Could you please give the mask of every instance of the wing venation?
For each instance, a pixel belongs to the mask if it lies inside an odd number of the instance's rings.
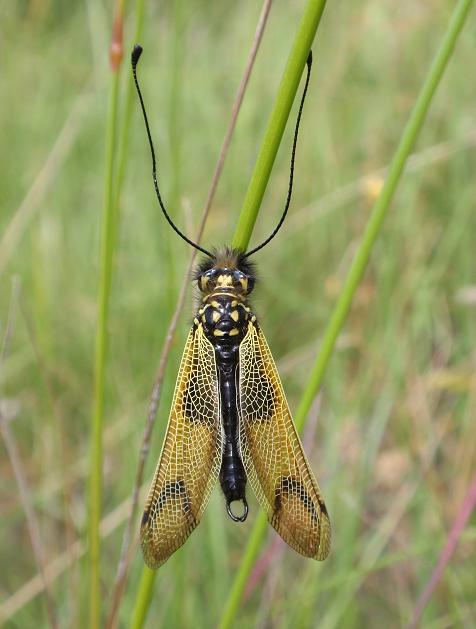
[[[189,332],[178,375],[164,443],[155,474],[149,492],[141,524],[141,542],[145,563],[154,570],[167,560],[184,542],[199,522],[219,473],[222,454],[222,436],[220,418],[220,405],[214,348],[204,335],[201,323]]]
[[[325,559],[330,549],[331,532],[329,517],[318,485],[305,455],[291,415],[274,361],[262,331],[256,324],[250,322],[247,334],[240,345],[240,445],[243,462],[248,478],[270,523],[285,541],[298,552],[306,556],[321,560]]]

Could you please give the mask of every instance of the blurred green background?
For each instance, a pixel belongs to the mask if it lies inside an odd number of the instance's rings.
[[[475,18],[473,14],[461,36],[391,210],[327,372],[321,394],[305,429],[304,444],[325,496],[333,526],[333,547],[329,559],[320,565],[278,545],[271,529],[240,609],[238,627],[404,627],[440,553],[476,465],[475,403],[476,199]],[[109,76],[108,51],[112,18],[112,3],[27,0],[1,4],[0,134],[2,147],[0,182],[0,326],[4,336],[10,310],[12,324],[1,366],[0,413],[9,423],[39,522],[46,563],[55,567],[74,541],[86,539],[86,486],[92,393],[98,263]],[[296,407],[325,326],[414,99],[447,24],[452,6],[446,0],[328,2],[314,48],[315,64],[302,123],[293,200],[289,217],[277,240],[256,256],[260,281],[253,301],[281,372],[292,409]],[[101,565],[105,614],[108,608],[122,537],[124,511],[116,508],[130,495],[145,417],[164,336],[190,253],[166,224],[155,200],[143,124],[135,102],[112,287],[107,370],[103,515],[107,521]],[[192,235],[202,209],[261,7],[252,2],[181,2],[147,4],[140,74],[158,154],[162,192],[177,223]],[[158,574],[147,627],[213,627],[218,620],[258,510],[254,497],[247,523],[237,526],[227,517],[217,489],[200,527]],[[206,247],[230,241],[304,1],[274,3],[203,241]],[[36,565],[11,463],[1,444],[0,597],[13,613],[6,627],[48,626],[41,595],[35,595]],[[424,627],[476,626],[475,522],[473,517],[424,616]],[[61,627],[85,627],[84,559],[59,570],[51,588]],[[293,123],[288,125],[252,241],[258,243],[274,228],[286,196]],[[169,365],[146,475],[151,475],[159,453],[180,355],[194,305],[191,290]],[[122,627],[130,617],[143,564],[137,552],[120,612]],[[128,64],[133,25],[133,6],[125,21],[125,55],[121,91],[131,79]]]

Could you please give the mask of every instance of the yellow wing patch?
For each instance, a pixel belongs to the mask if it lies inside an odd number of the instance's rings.
[[[158,568],[182,545],[199,522],[219,473],[222,454],[222,439],[220,417],[220,405],[214,349],[203,333],[200,323],[195,330],[191,330],[187,339],[176,384],[167,430],[159,462],[150,488],[142,520],[140,536],[145,563],[152,569]]]
[[[291,415],[274,361],[264,336],[254,323],[250,322],[247,333],[240,346],[240,443],[242,460],[250,483],[270,523],[287,544],[303,555],[321,560],[326,558],[330,550],[331,532],[329,517],[318,485],[305,455]]]

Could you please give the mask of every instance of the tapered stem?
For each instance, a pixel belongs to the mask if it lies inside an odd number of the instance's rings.
[[[101,230],[100,261],[98,296],[98,310],[95,345],[94,382],[94,407],[91,421],[90,440],[89,509],[89,553],[88,557],[89,579],[89,628],[96,629],[100,626],[101,597],[100,584],[100,541],[99,526],[101,511],[102,487],[102,436],[103,430],[105,374],[108,333],[107,328],[113,264],[113,257],[116,241],[117,222],[113,183],[117,125],[117,109],[119,90],[119,71],[122,58],[122,36],[123,2],[119,0],[116,3],[113,33],[110,50],[111,72],[111,81],[107,122],[106,141],[104,199]]]

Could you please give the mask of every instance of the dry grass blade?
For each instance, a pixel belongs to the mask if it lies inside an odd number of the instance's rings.
[[[150,400],[147,416],[139,457],[131,503],[129,518],[126,524],[113,594],[111,612],[107,623],[107,627],[113,627],[118,608],[123,594],[131,555],[128,551],[130,547],[134,520],[137,508],[139,488],[142,482],[146,460],[149,450],[152,432],[162,391],[163,382],[176,328],[184,306],[191,272],[197,251],[193,250],[180,290],[175,310],[167,331],[154,385]],[[242,79],[239,86],[233,105],[230,119],[221,148],[200,222],[195,241],[200,242],[223,168],[226,157],[241,106],[264,31],[271,6],[273,0],[265,0],[260,15]]]
[[[67,423],[60,404],[54,385],[53,373],[47,359],[42,350],[36,334],[34,321],[27,311],[26,306],[21,299],[20,307],[28,336],[36,361],[40,378],[44,386],[51,411],[51,415],[54,425],[54,446],[59,453],[57,457],[58,467],[56,471],[52,465],[52,471],[61,482],[60,491],[67,546],[72,548],[76,534],[72,516],[72,498],[71,494],[72,480],[72,470],[69,464],[72,454],[71,446],[68,441],[65,429]],[[70,575],[69,589],[72,601],[74,599],[74,592],[77,591],[79,574]]]
[[[5,601],[0,608],[0,619],[6,621],[46,589],[46,584],[50,584],[59,577],[70,567],[72,563],[85,555],[87,548],[81,540],[76,540],[73,544],[44,566],[45,581],[41,572],[35,575]],[[122,525],[128,516],[131,498],[127,498],[101,520],[100,525],[100,535],[102,539],[106,538]],[[145,484],[139,493],[144,494],[147,488]]]
[[[322,627],[334,627],[339,626],[342,616],[361,587],[364,577],[362,576],[371,572],[398,526],[419,489],[426,474],[430,470],[442,442],[449,430],[449,422],[446,422],[440,434],[436,440],[427,446],[421,457],[420,472],[419,476],[409,483],[403,485],[392,501],[391,506],[376,527],[374,533],[363,550],[360,565],[361,573],[352,578],[348,579],[339,596],[339,604],[334,606],[323,618]]]
[[[33,551],[42,582],[47,613],[50,625],[54,628],[58,627],[53,601],[49,589],[50,584],[47,578],[46,569],[45,553],[41,540],[39,525],[32,504],[31,495],[15,440],[11,431],[7,420],[0,413],[0,429],[16,480],[19,492],[20,499],[23,507]]]
[[[361,196],[366,196],[371,199],[380,188],[389,169],[388,164],[334,189],[314,202],[301,208],[290,217],[284,237],[290,238],[295,230],[303,227],[308,223],[324,216],[347,204],[354,202]],[[448,161],[460,152],[475,148],[476,142],[476,128],[471,128],[466,134],[463,141],[456,142],[448,140],[431,145],[411,154],[407,161],[405,168],[405,173],[414,173],[420,170],[439,163]]]
[[[0,411],[0,430],[15,477],[17,483],[20,499],[24,512],[35,559],[44,587],[46,610],[50,625],[54,628],[58,627],[53,601],[49,590],[45,567],[45,554],[41,539],[39,524],[32,504],[31,493],[27,481],[20,455],[18,451],[15,439],[10,429],[8,421]],[[19,292],[19,282],[14,278],[6,328],[0,356],[0,366],[8,350],[8,345],[13,333],[13,329]]]
[[[44,568],[44,573],[38,573],[25,583],[8,598],[5,600],[0,608],[0,619],[4,622],[13,616],[37,596],[45,591],[46,586],[51,584],[64,572],[69,568],[72,562],[85,554],[85,546],[78,540],[64,552],[60,554],[54,559],[47,563]]]
[[[17,245],[39,206],[40,202],[57,177],[58,171],[72,147],[79,132],[83,116],[87,110],[86,106],[89,99],[89,88],[85,88],[73,106],[71,112],[65,122],[45,162],[24,199],[14,214],[6,228],[0,243],[0,274],[2,273],[16,249]]]

